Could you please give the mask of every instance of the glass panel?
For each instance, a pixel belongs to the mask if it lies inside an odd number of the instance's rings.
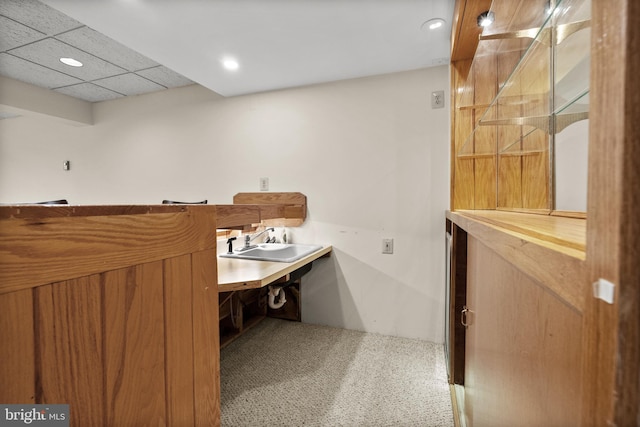
[[[554,209],[566,211],[587,212],[588,137],[590,47],[591,30],[590,26],[591,0],[564,0],[557,13],[557,35],[558,43],[555,49],[554,124]]]

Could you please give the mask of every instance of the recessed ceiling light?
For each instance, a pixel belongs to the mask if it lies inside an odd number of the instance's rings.
[[[494,13],[490,11],[488,11],[481,13],[477,18],[477,22],[478,26],[485,27],[487,27],[491,25],[494,21],[495,17]]]
[[[79,61],[72,58],[64,57],[59,59],[61,60],[60,61],[65,64],[74,67],[82,67],[83,65],[84,64]]]
[[[424,22],[421,26],[421,29],[425,29],[434,30],[440,28],[444,26],[445,22],[443,19],[439,18],[434,18]]]
[[[235,59],[229,58],[227,58],[222,61],[224,68],[228,70],[233,71],[237,70],[239,68],[239,64]]]

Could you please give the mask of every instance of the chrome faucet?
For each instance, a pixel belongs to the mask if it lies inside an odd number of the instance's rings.
[[[255,245],[251,246],[250,242],[255,239],[259,237],[265,233],[269,231],[274,231],[274,227],[270,227],[252,236],[248,234],[244,237],[245,242],[243,250],[251,249],[252,248],[257,246]]]

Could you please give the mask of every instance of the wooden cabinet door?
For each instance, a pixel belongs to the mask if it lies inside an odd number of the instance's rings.
[[[581,349],[582,315],[542,285],[525,275],[476,239],[468,236],[468,253],[467,316],[465,371],[465,414],[468,426],[563,426],[580,425],[581,379],[582,354]]]

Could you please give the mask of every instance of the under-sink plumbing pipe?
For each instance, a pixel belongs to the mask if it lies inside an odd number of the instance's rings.
[[[279,309],[286,303],[285,292],[282,287],[273,286],[269,286],[268,301],[268,306],[273,309]],[[275,300],[280,294],[279,302],[276,304]]]

